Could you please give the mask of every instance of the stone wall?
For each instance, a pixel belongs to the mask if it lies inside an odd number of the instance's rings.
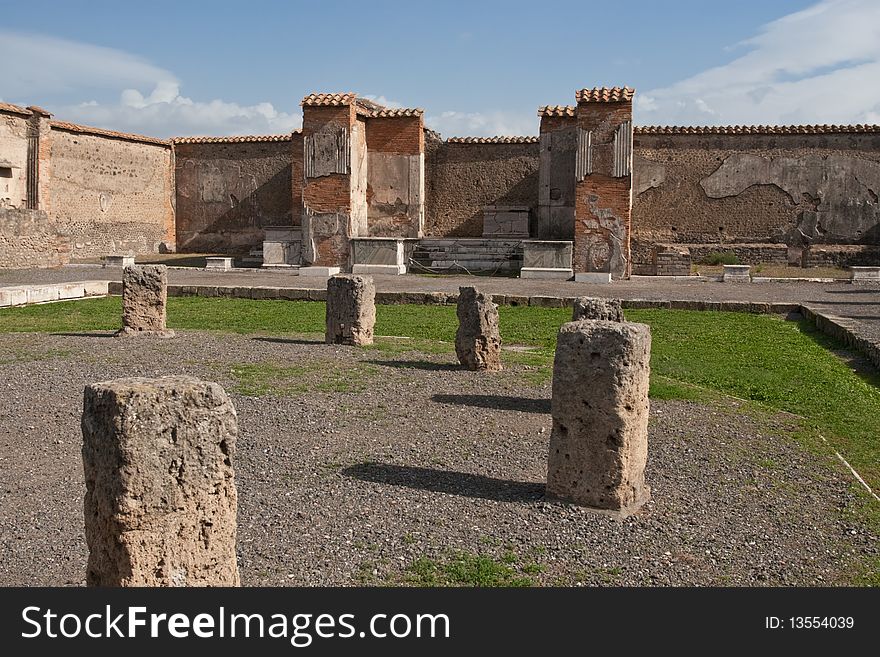
[[[251,249],[262,245],[265,226],[299,225],[302,211],[302,136],[296,134],[259,137],[191,138],[175,140],[176,238],[178,252],[193,252],[248,253]],[[293,165],[294,158],[297,162],[296,171]]]
[[[13,106],[7,106],[4,110],[4,104],[0,103],[0,207],[27,208],[28,129],[28,115]]]
[[[880,244],[880,132],[831,132],[824,126],[794,127],[788,135],[778,129],[758,133],[729,129],[663,129],[646,128],[636,129],[634,163],[633,254],[636,268],[648,264],[652,243],[663,242],[718,244],[714,250],[724,250],[724,243],[839,244]]]
[[[472,138],[442,141],[429,136],[425,145],[426,158],[426,208],[425,235],[433,237],[481,237],[483,229],[483,207],[490,205],[515,206],[529,206],[534,217],[538,211],[539,145],[537,137],[515,138]]]
[[[51,125],[51,153],[41,146],[40,157],[48,157],[50,162],[48,180],[41,170],[40,181],[48,186],[48,198],[41,198],[40,206],[70,239],[73,257],[94,257],[112,253],[156,253],[163,243],[172,248],[174,243],[174,225],[172,151],[170,142],[99,130],[53,121]]]
[[[57,267],[68,263],[70,256],[70,247],[68,237],[60,233],[55,223],[51,221],[45,212],[34,210],[7,208],[0,208],[0,269],[37,268]]]

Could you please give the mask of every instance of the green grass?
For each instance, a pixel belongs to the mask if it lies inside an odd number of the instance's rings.
[[[333,361],[321,359],[311,361],[306,365],[289,366],[266,362],[238,364],[231,367],[229,373],[236,382],[236,393],[246,396],[258,397],[267,395],[282,396],[296,396],[316,391],[323,392],[358,392],[364,390],[373,376],[379,372],[379,368],[369,364],[362,364],[341,368]]]
[[[541,572],[541,567],[533,563],[526,564],[520,569],[516,568],[516,555],[504,554],[500,560],[488,555],[473,554],[461,551],[451,552],[445,559],[438,560],[421,557],[414,562],[408,570],[408,582],[414,585],[425,587],[450,586],[469,587],[529,587],[537,585],[531,575]]]

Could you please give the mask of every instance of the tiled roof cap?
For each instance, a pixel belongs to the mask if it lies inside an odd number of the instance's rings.
[[[862,124],[850,125],[800,125],[778,126],[763,125],[753,126],[738,125],[734,126],[634,126],[635,135],[666,135],[679,134],[699,135],[756,134],[807,134],[880,133],[880,125],[866,125]]]
[[[493,137],[451,137],[447,139],[447,143],[458,144],[524,144],[539,143],[539,137],[535,136],[495,136]]]
[[[573,106],[559,106],[561,105],[551,106],[541,106],[538,111],[538,116],[559,117],[574,117],[576,114],[576,108]]]
[[[136,134],[124,133],[81,125],[59,121],[51,121],[50,125],[53,129],[57,129],[75,133],[88,134],[136,142],[155,144],[170,147],[171,141]]]
[[[32,112],[32,113],[37,114],[41,116],[48,117],[52,117],[51,113],[39,106],[32,105],[26,108]]]
[[[304,97],[301,102],[301,106],[342,106],[349,105],[356,100],[356,94],[352,93],[313,93]]]
[[[424,114],[424,110],[421,108],[384,108],[380,110],[374,111],[372,115],[373,118],[389,118],[404,117],[419,116]]]
[[[615,87],[610,88],[606,87],[597,87],[589,89],[585,88],[576,93],[576,99],[578,103],[585,102],[618,102],[631,101],[635,92],[634,88],[626,87]]]
[[[0,102],[0,111],[19,114],[25,116],[30,116],[34,113],[30,110],[20,106],[4,102]]]
[[[176,137],[171,140],[174,144],[190,144],[213,143],[247,143],[270,142],[283,142],[292,140],[292,134],[297,134],[302,131],[294,129],[293,133],[274,135],[225,136],[215,137],[205,136],[183,137]]]

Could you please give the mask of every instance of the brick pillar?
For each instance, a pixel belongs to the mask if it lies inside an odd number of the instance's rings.
[[[302,196],[303,263],[310,266],[349,268],[349,237],[367,234],[366,185],[367,166],[365,124],[359,114],[355,94],[311,94],[302,101],[303,113],[303,156],[304,184]]]
[[[28,131],[29,142],[28,149],[28,179],[27,204],[28,208],[37,210],[50,211],[49,184],[51,173],[51,148],[52,144],[51,125],[51,113],[37,106],[30,106],[26,108],[32,112],[29,122]]]
[[[424,236],[425,196],[425,150],[423,109],[378,109],[372,117],[367,119],[368,177],[367,199],[368,203],[368,232],[369,236],[418,238]]]
[[[577,148],[575,162],[575,214],[573,268],[576,273],[589,272],[606,273],[615,278],[629,277],[631,268],[630,245],[632,194],[632,89],[615,87],[587,89],[577,92]]]
[[[573,176],[577,143],[577,119],[575,107],[569,106],[546,106],[539,109],[540,123],[540,155],[538,212],[534,233],[535,238],[541,240],[572,240],[574,235],[575,180]]]
[[[233,464],[237,433],[236,410],[220,385],[178,375],[159,379],[131,378],[96,383],[85,387],[82,421],[83,446],[82,451],[86,489],[84,505],[85,534],[89,552],[86,583],[90,586],[239,586],[235,547],[237,497]]]

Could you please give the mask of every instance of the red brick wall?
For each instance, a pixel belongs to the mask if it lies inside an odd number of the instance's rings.
[[[631,223],[631,175],[620,178],[612,177],[613,149],[614,132],[620,124],[632,118],[632,102],[592,103],[579,103],[577,110],[579,128],[592,131],[592,173],[576,183],[575,196],[575,241],[573,253],[573,264],[575,271],[611,272],[615,277],[628,276],[630,269],[629,247]]]
[[[387,117],[371,118],[367,120],[366,125],[367,146],[369,151],[406,155],[415,155],[424,152],[424,132],[422,116],[403,116],[399,117]]]

